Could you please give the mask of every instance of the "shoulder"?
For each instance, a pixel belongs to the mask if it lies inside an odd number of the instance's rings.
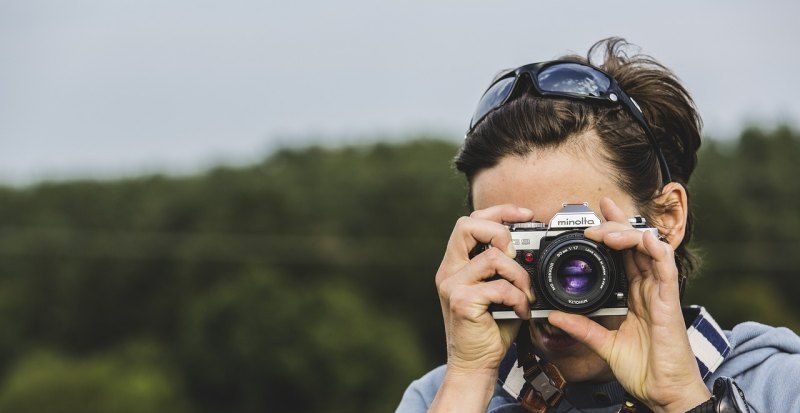
[[[800,337],[791,330],[784,327],[774,327],[754,322],[746,322],[738,325],[725,333],[731,345],[731,352],[726,358],[726,364],[732,361],[743,364],[740,368],[748,368],[772,356],[787,355],[796,356],[800,354]]]
[[[431,404],[442,382],[444,376],[446,365],[441,365],[411,383],[406,390],[396,411],[398,413],[425,412]]]
[[[720,367],[710,379],[709,384],[720,375],[734,378],[746,395],[749,404],[758,412],[781,411],[800,411],[800,395],[796,392],[800,385],[800,337],[791,330],[783,327],[773,327],[754,322],[745,322],[724,333],[731,344],[731,350]]]
[[[731,350],[717,373],[732,377],[744,374],[754,369],[764,368],[768,364],[778,361],[782,363],[788,363],[787,367],[800,368],[800,337],[791,330],[783,327],[773,327],[755,322],[746,322],[735,326],[731,331],[724,331],[731,346]]]

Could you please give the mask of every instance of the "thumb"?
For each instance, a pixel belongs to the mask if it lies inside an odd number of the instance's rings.
[[[608,344],[613,338],[613,333],[596,322],[583,315],[573,314],[556,311],[552,311],[548,317],[548,321],[554,326],[564,331],[574,339],[584,344],[606,361],[608,361],[608,357],[606,349]]]

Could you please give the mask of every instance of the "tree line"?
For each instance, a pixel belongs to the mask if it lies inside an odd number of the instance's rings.
[[[201,412],[392,411],[409,381],[445,360],[444,335],[433,278],[455,219],[465,213],[465,182],[449,165],[458,147],[450,139],[420,137],[401,143],[379,143],[333,148],[311,147],[278,151],[248,167],[221,167],[190,177],[147,176],[113,181],[75,181],[0,189],[0,412]],[[686,301],[705,304],[725,328],[748,319],[800,329],[800,303],[793,298],[800,290],[800,165],[800,133],[783,125],[773,129],[748,128],[734,141],[705,141],[690,189],[697,219],[694,242],[704,260],[700,276],[691,282]]]

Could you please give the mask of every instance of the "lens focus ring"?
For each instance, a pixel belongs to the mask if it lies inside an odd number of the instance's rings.
[[[542,252],[538,275],[544,298],[556,309],[574,313],[589,313],[601,307],[607,300],[614,287],[614,263],[607,248],[584,237],[582,233],[574,232],[562,235],[552,240]]]

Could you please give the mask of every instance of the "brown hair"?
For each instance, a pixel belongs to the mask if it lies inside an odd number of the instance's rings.
[[[477,172],[494,166],[507,155],[525,156],[537,149],[557,148],[574,136],[595,130],[602,143],[604,155],[615,170],[616,183],[633,197],[640,211],[649,222],[653,222],[652,217],[671,206],[658,204],[655,200],[661,189],[660,174],[657,158],[642,129],[623,107],[592,104],[577,100],[535,96],[529,89],[508,103],[490,112],[471,130],[454,161],[455,167],[466,176],[469,184],[468,204],[472,208],[472,182]],[[686,186],[696,165],[702,122],[692,99],[677,77],[667,68],[649,56],[638,53],[628,54],[631,44],[620,38],[608,38],[594,44],[585,57],[570,54],[559,59],[593,64],[615,78],[623,90],[638,103],[667,161],[673,180]],[[690,211],[685,236],[676,250],[676,265],[683,280],[697,268],[698,260],[687,247],[691,237],[693,219]],[[600,64],[593,61],[595,56],[602,56]]]

